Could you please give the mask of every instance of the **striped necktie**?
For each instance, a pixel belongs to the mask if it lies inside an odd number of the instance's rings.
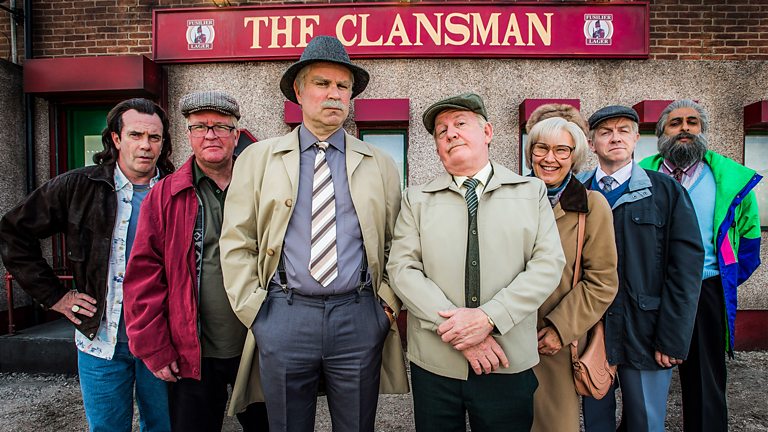
[[[475,216],[478,206],[478,199],[476,191],[476,188],[480,181],[474,178],[468,178],[463,182],[463,186],[467,189],[465,193],[465,198],[470,216]]]
[[[312,195],[311,238],[311,249],[309,270],[312,277],[325,287],[329,285],[338,275],[337,266],[335,197],[331,174],[326,157],[326,150],[329,143],[322,141],[315,143],[318,149],[315,159]]]
[[[463,186],[467,189],[465,193],[465,199],[467,203],[468,215],[468,221],[467,250],[465,264],[465,307],[479,307],[480,287],[479,247],[477,214],[478,204],[478,200],[476,188],[480,181],[473,178],[469,178],[463,182]]]

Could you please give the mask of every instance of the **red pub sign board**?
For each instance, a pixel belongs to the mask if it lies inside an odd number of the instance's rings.
[[[561,58],[647,58],[649,51],[649,15],[647,2],[615,3],[448,3],[362,3],[232,7],[227,8],[156,9],[153,14],[153,52],[155,61],[166,63],[250,60],[256,61],[297,59],[310,39],[317,35],[332,35],[341,40],[353,58],[505,58],[528,57]]]

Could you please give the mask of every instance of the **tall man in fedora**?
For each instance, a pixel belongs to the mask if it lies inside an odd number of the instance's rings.
[[[241,410],[249,401],[265,398],[272,431],[313,431],[318,383],[324,377],[334,431],[373,431],[379,388],[384,392],[407,392],[404,360],[396,325],[391,325],[401,304],[390,287],[384,270],[400,201],[399,175],[393,160],[378,149],[346,133],[341,126],[348,116],[350,100],[364,90],[370,78],[366,71],[351,63],[341,43],[334,37],[318,36],[311,40],[298,62],[288,68],[279,84],[286,98],[301,105],[304,122],[289,134],[262,142],[245,150],[236,162],[226,205],[220,245],[224,283],[237,317],[252,330],[246,343],[232,400],[233,410]]]

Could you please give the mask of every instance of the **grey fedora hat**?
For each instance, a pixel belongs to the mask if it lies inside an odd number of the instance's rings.
[[[336,37],[321,35],[315,37],[310,41],[300,57],[299,61],[290,66],[284,74],[280,82],[280,89],[287,99],[295,103],[298,103],[293,85],[297,75],[304,66],[317,62],[326,62],[335,63],[349,68],[354,77],[354,82],[352,92],[352,98],[364,91],[369,81],[369,75],[367,71],[360,67],[351,63],[349,56],[341,42]]]

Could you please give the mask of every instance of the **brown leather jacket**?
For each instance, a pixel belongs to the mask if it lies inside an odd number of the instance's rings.
[[[114,188],[114,165],[96,165],[69,171],[50,180],[34,191],[0,220],[0,254],[6,268],[18,282],[20,286],[45,308],[50,308],[62,298],[68,290],[57,277],[43,255],[40,240],[58,233],[65,234],[67,256],[77,290],[97,299],[97,313],[92,317],[80,316],[82,323],[77,329],[92,340],[95,336],[104,313],[111,242],[116,217],[117,197]]]

